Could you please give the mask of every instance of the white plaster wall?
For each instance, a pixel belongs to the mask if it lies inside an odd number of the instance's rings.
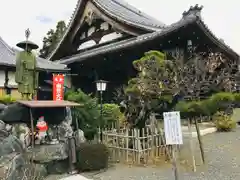
[[[108,34],[102,37],[99,43],[101,44],[102,43],[108,42],[116,39],[122,37],[122,35],[123,34],[114,32],[109,34]]]
[[[0,87],[3,87],[5,82],[5,72],[1,70],[0,71]]]
[[[99,44],[107,42],[109,42],[118,38],[122,37],[122,35],[123,34],[114,32],[109,34],[108,34],[102,37],[99,43]],[[87,41],[83,43],[79,46],[78,50],[82,50],[93,46],[96,45],[96,42],[92,40],[88,40],[90,41]]]
[[[91,41],[87,41],[80,45],[78,49],[79,50],[80,50],[91,47],[97,44],[96,43],[94,40],[89,40]]]
[[[15,82],[15,72],[11,71],[9,71],[8,74],[9,82],[8,80],[8,85],[14,86],[18,84]]]

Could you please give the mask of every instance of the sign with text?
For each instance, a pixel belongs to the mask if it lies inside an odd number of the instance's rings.
[[[64,75],[62,74],[56,74],[58,75],[53,75],[53,100],[63,100],[64,92]]]
[[[165,112],[163,113],[164,123],[164,128],[166,143],[168,145],[176,145],[183,144],[182,131],[181,127],[180,112],[174,111],[176,112]]]

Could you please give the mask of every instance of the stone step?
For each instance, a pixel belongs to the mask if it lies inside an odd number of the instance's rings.
[[[61,180],[91,180],[93,179],[89,179],[81,175],[77,174],[78,175],[73,175],[60,179]]]
[[[210,127],[212,128],[208,128],[200,130],[200,132],[201,136],[202,136],[216,132],[218,130],[214,127]],[[195,131],[192,132],[192,137],[197,137],[197,132]],[[183,130],[183,135],[188,136],[189,136],[189,133],[185,131],[185,133]]]

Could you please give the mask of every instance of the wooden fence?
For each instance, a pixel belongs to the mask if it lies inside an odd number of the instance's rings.
[[[115,162],[120,162],[132,164],[147,164],[159,162],[159,160],[164,161],[168,160],[171,155],[171,146],[165,145],[165,139],[161,130],[155,129],[150,130],[150,128],[138,129],[122,129],[118,130],[113,128],[109,129],[104,129],[102,132],[102,140],[104,144],[106,144],[109,149],[110,153],[110,161]],[[101,133],[99,130],[99,136]]]

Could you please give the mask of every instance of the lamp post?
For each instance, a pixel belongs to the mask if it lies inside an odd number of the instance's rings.
[[[107,81],[101,80],[97,80],[96,82],[95,80],[97,91],[100,92],[100,121],[99,125],[100,127],[100,139],[102,143],[102,123],[101,125],[103,118],[103,101],[102,103],[103,98],[102,96],[104,91],[106,91],[107,83]]]

